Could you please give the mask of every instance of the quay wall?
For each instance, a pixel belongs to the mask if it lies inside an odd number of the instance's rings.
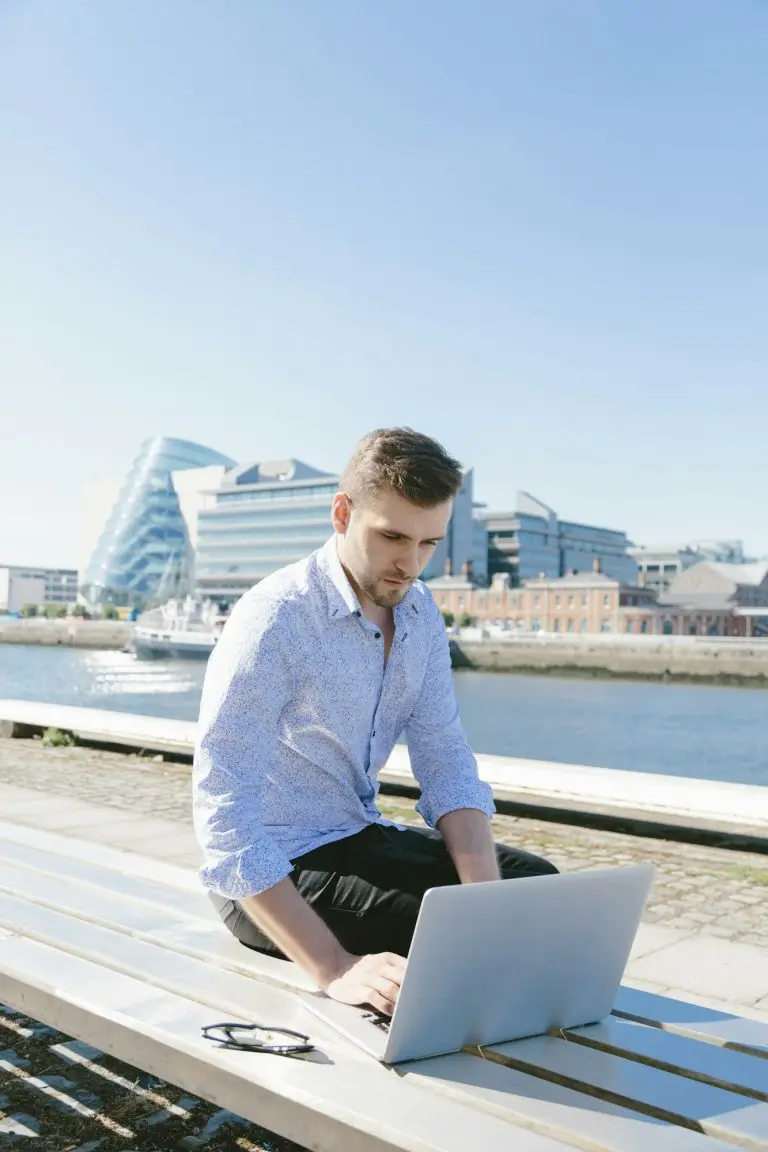
[[[626,678],[768,687],[768,640],[707,642],[660,637],[607,640],[595,637],[586,637],[575,640],[555,638],[481,639],[451,638],[452,663],[455,668],[470,668],[503,672],[535,673],[606,678]]]
[[[77,648],[109,650],[120,650],[130,641],[132,624],[126,621],[67,619],[58,620],[41,618],[18,619],[7,619],[0,617],[0,643],[43,646],[63,646]]]

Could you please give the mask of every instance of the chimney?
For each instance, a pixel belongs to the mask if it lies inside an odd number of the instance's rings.
[[[452,561],[450,557],[447,557],[444,566],[444,576],[452,576]]]
[[[602,564],[600,556],[595,556],[593,560],[593,572],[598,574],[602,572]]]
[[[462,572],[466,579],[470,580],[472,576],[472,569],[473,565],[471,560],[465,560],[462,566]]]

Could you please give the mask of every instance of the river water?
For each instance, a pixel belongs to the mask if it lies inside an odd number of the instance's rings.
[[[611,768],[768,785],[768,690],[687,686],[636,682],[598,681],[464,671],[454,674],[464,727],[475,751]],[[145,663],[126,653],[0,645],[0,698],[30,699],[192,720],[196,718],[205,667],[203,662],[162,661]]]

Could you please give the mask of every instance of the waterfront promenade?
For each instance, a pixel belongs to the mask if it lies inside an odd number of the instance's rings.
[[[513,817],[496,818],[496,838],[548,855],[564,871],[599,865],[653,861],[660,870],[627,973],[628,984],[768,1020],[768,856],[701,847]],[[296,1146],[173,1088],[22,1017],[0,1009],[0,1061],[0,1131],[39,1133],[35,1146],[45,1152],[110,1152],[114,1149],[203,1149],[213,1152],[236,1149],[288,1152]],[[189,765],[80,747],[47,748],[38,740],[1,740],[0,745],[0,809],[4,820],[111,846],[193,870],[199,857],[191,826]],[[381,802],[386,815],[404,821],[417,819],[411,801],[385,796]]]

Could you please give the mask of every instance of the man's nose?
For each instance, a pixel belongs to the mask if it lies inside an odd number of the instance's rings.
[[[414,547],[401,554],[397,562],[398,569],[404,578],[413,579],[417,578],[420,572],[420,564],[418,547]]]

